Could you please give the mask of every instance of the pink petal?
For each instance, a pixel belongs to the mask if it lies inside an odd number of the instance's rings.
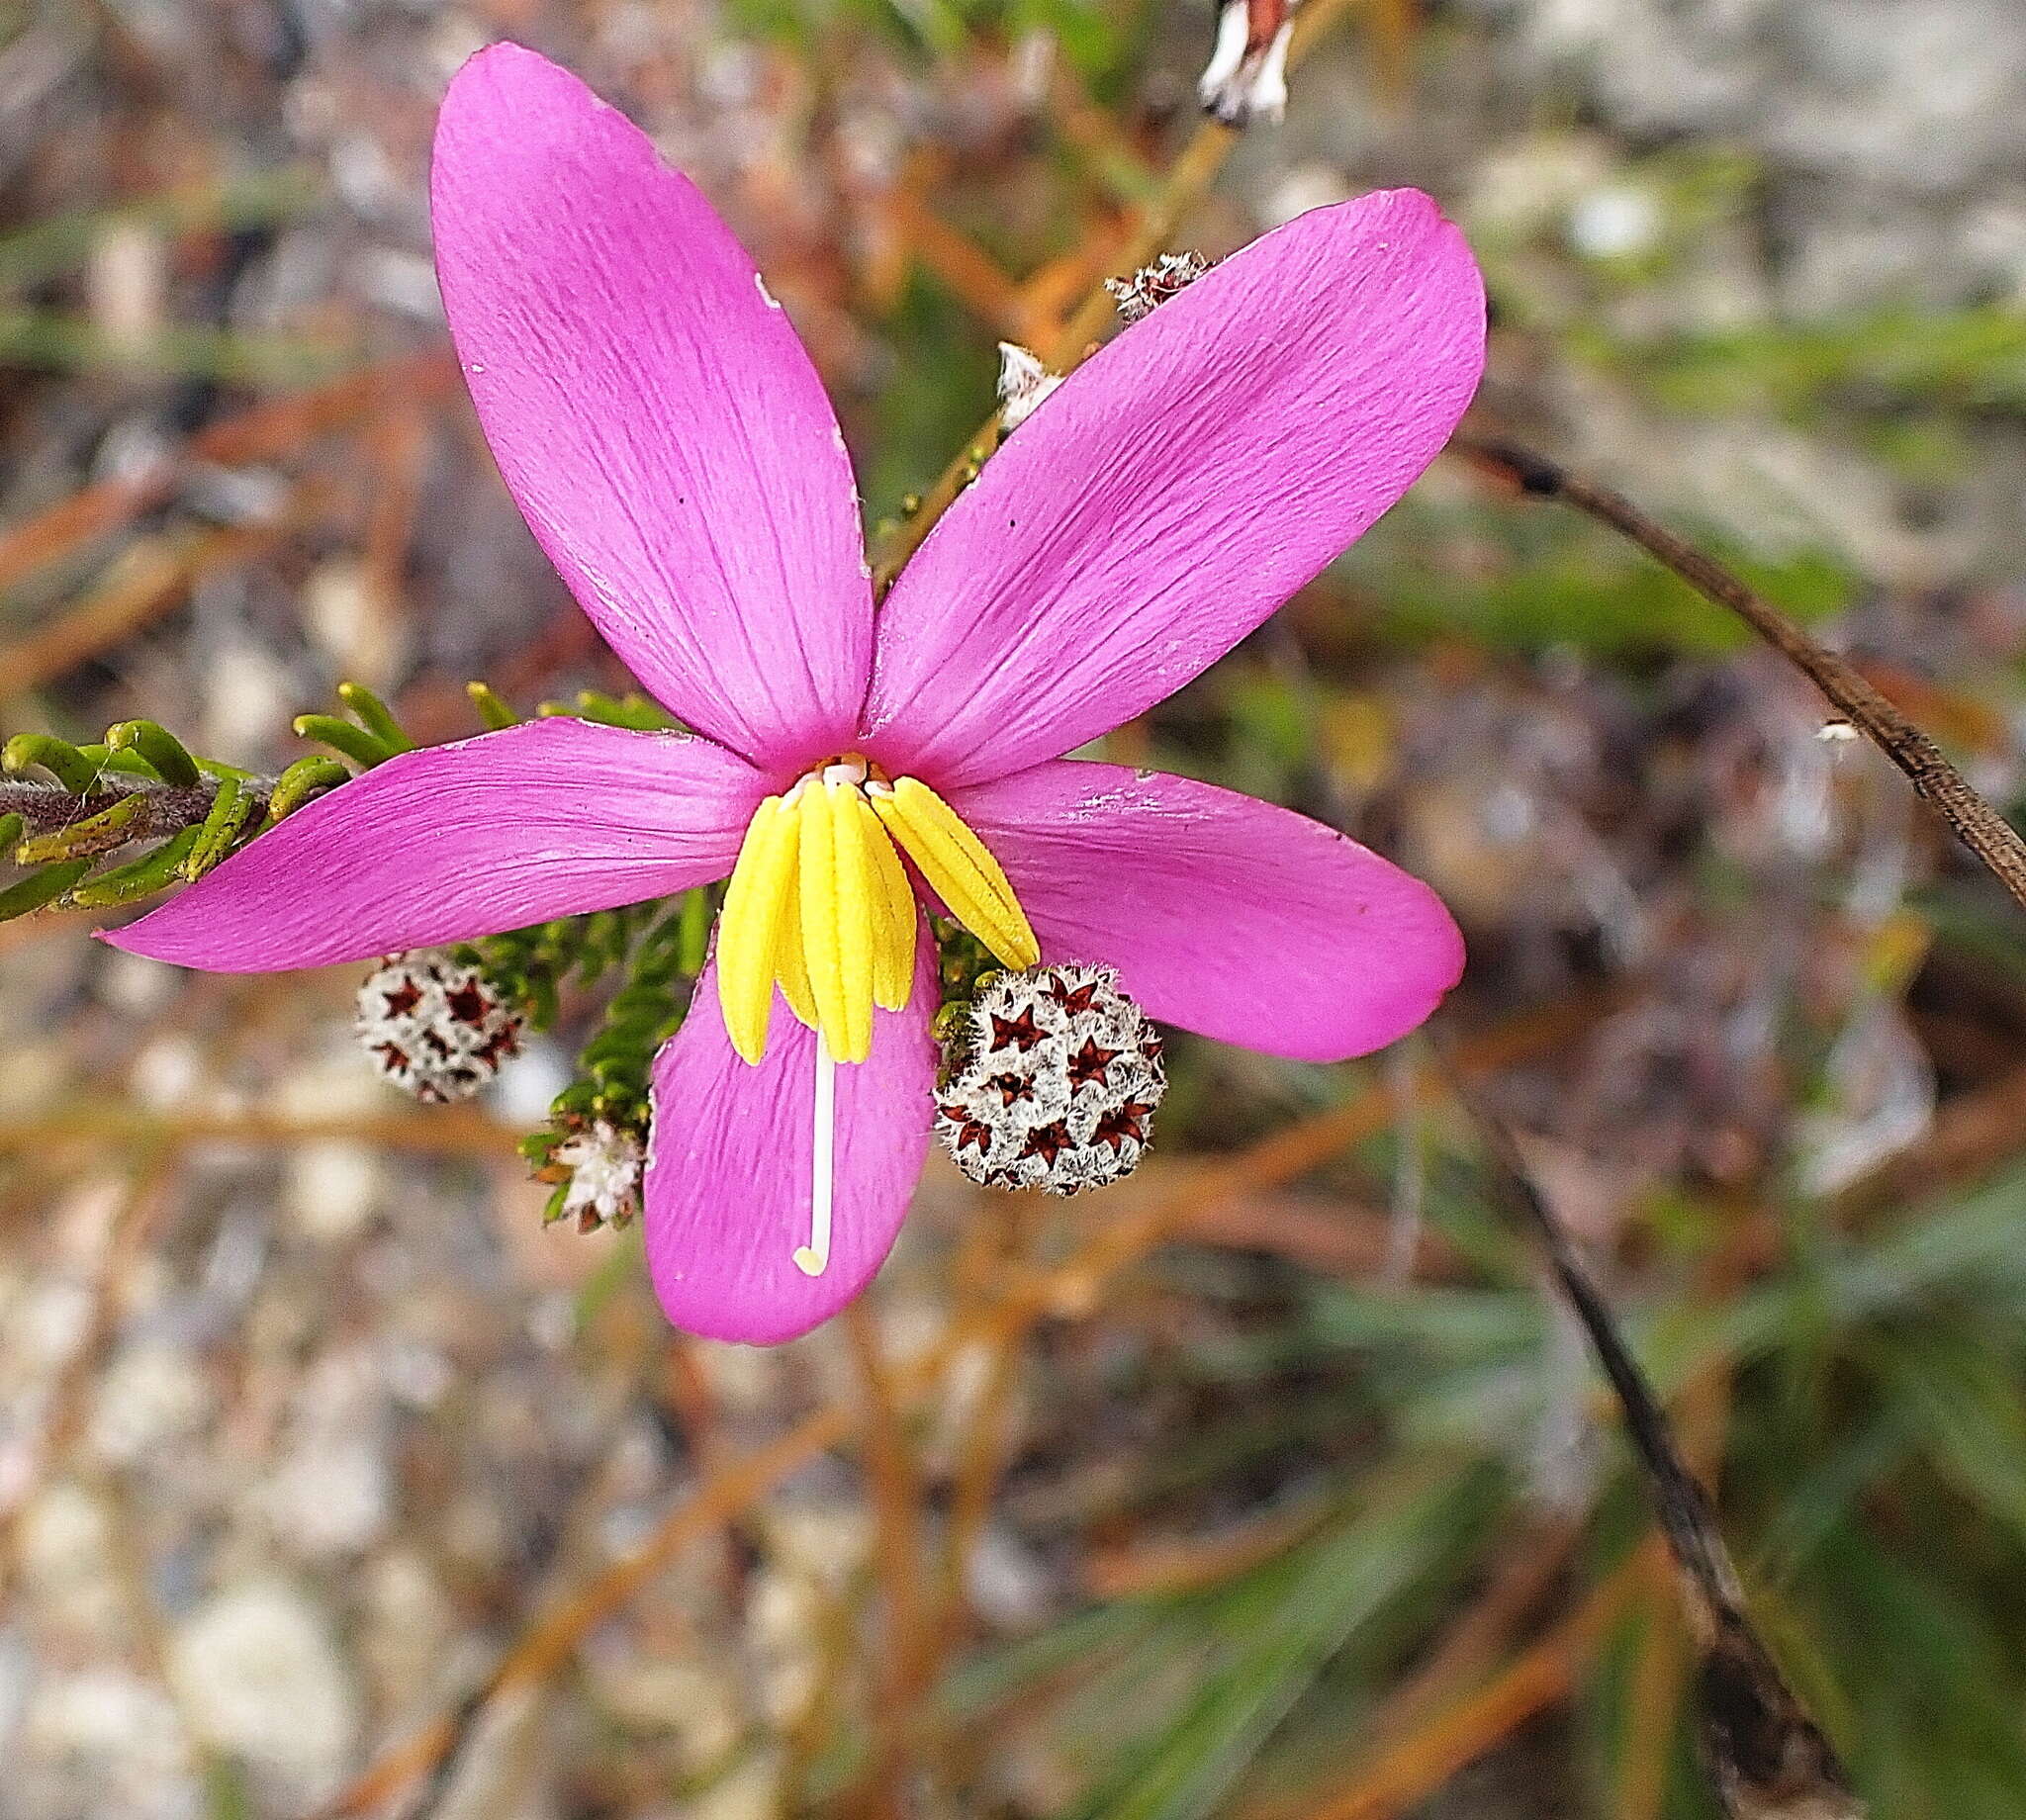
[[[1151,1017],[1253,1049],[1308,1060],[1339,1060],[1384,1046],[1421,1024],[1460,976],[1465,955],[1459,932],[1431,888],[1321,823],[1220,788],[1151,772],[1065,760],[957,793],[951,804],[998,857],[1031,919],[1047,960],[1110,964]]]
[[[640,733],[567,718],[548,718],[395,758],[299,810],[220,867],[136,923],[103,937],[115,946],[164,961],[216,971],[246,972],[315,966],[457,941],[674,892],[726,875],[766,782],[747,763],[707,740],[679,734]]]
[[[1460,234],[1420,192],[1392,191],[1309,213],[1247,246],[1102,349],[1036,410],[945,515],[883,603],[864,742],[882,764],[944,788],[984,780],[1065,753],[1167,696],[1217,659],[1333,560],[1402,495],[1450,435],[1481,376],[1485,326],[1482,281]]]
[[[451,327],[480,419],[506,481],[536,538],[607,640],[648,688],[684,721],[769,767],[795,767],[849,745],[869,673],[872,613],[855,482],[836,419],[805,349],[734,236],[688,179],[663,164],[647,137],[569,73],[515,45],[498,45],[472,57],[452,83],[439,114],[431,188],[438,274]]]
[[[829,1318],[861,1291],[885,1259],[905,1215],[931,1135],[937,1054],[927,1030],[937,999],[934,947],[924,939],[919,949],[914,991],[906,1011],[876,1012],[870,1059],[835,1068],[834,1236],[827,1270],[811,1278],[793,1263],[793,1252],[810,1238],[816,1039],[777,996],[765,1059],[751,1067],[734,1053],[723,1031],[712,968],[699,979],[688,1020],[656,1060],[654,1079],[654,1124],[645,1183],[647,1251],[656,1292],[672,1323],[701,1336],[763,1344],[794,1338]]]

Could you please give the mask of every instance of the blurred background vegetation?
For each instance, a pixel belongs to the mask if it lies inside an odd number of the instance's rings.
[[[1300,1067],[1179,1039],[1155,1158],[1118,1190],[1060,1205],[984,1196],[936,1162],[897,1254],[858,1316],[773,1354],[672,1338],[625,1233],[547,1230],[512,1145],[564,1079],[577,1006],[473,1110],[417,1110],[378,1083],[349,1042],[350,976],[192,977],[101,950],[63,913],[0,930],[0,1814],[11,1820],[419,1814],[537,1820],[945,1815],[1110,1820],[1704,1820],[1714,1811],[1689,1747],[1692,1650],[1611,1405],[1526,1251],[1492,1213],[1474,1139],[1416,1044],[1362,1065]],[[1449,460],[1316,587],[1109,752],[1226,782],[1335,821],[1431,879],[1464,922],[1474,961],[1440,1022],[1607,1285],[1708,1483],[1770,1641],[1883,1816],[2013,1820],[2026,1813],[2026,957],[2018,911],[1794,675],[1608,532]],[[423,173],[435,97],[470,49],[512,35],[569,63],[647,126],[734,221],[838,398],[874,521],[927,485],[990,408],[997,339],[1045,344],[1130,244],[1189,134],[1212,15],[1182,0],[21,0],[0,9],[0,733],[152,715],[235,764],[285,763],[290,716],[355,677],[433,738],[466,729],[463,681],[482,674],[516,698],[624,687],[501,492],[446,357],[428,254]],[[2002,0],[1357,0],[1298,69],[1287,122],[1252,128],[1170,241],[1217,255],[1302,209],[1397,181],[1427,187],[1464,226],[1489,273],[1496,326],[1481,418],[1622,488],[1808,620],[2016,812],[2025,684],[2026,16]]]

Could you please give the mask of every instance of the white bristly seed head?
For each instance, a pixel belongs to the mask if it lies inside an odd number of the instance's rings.
[[[517,1050],[524,1020],[476,969],[460,965],[444,956],[420,953],[390,957],[363,982],[357,994],[356,1036],[377,1069],[390,1081],[426,1103],[447,1103],[467,1099],[494,1078],[503,1062]]]
[[[1161,254],[1152,264],[1138,269],[1130,279],[1106,279],[1105,286],[1124,324],[1134,324],[1206,273],[1210,263],[1193,250]]]
[[[952,1074],[938,1095],[936,1130],[963,1172],[981,1184],[1070,1194],[1116,1181],[1137,1167],[1150,1137],[1151,1117],[1166,1090],[1160,1037],[1109,968],[1066,963],[996,975],[986,982],[967,1010],[964,1028],[954,1042]]]
[[[569,1171],[568,1184],[557,1219],[575,1219],[581,1230],[628,1224],[639,1212],[644,1149],[639,1137],[600,1121],[593,1123],[572,1135],[550,1152],[551,1163]]]
[[[1062,382],[1062,377],[1050,372],[1037,354],[1018,344],[1003,341],[998,344],[1001,360],[997,391],[1001,404],[1001,418],[1004,428],[1009,432],[1023,422]]]

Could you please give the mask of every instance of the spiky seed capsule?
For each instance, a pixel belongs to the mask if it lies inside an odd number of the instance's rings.
[[[1139,321],[1208,272],[1209,264],[1199,252],[1188,250],[1160,255],[1153,263],[1136,271],[1130,279],[1105,279],[1105,289],[1113,297],[1118,315],[1128,326]]]
[[[951,1043],[948,1083],[938,1093],[936,1131],[962,1171],[980,1184],[1069,1194],[1115,1182],[1137,1167],[1150,1137],[1151,1117],[1166,1090],[1160,1037],[1109,967],[1062,964],[995,975],[984,983]]]
[[[362,983],[357,996],[356,1035],[379,1073],[426,1104],[466,1100],[495,1077],[504,1061],[517,1050],[525,1019],[477,969],[460,965],[440,956],[412,954],[390,957]]]
[[[582,1127],[550,1151],[547,1179],[568,1180],[555,1219],[575,1219],[582,1232],[603,1226],[624,1227],[639,1214],[644,1148],[637,1135],[600,1121]]]

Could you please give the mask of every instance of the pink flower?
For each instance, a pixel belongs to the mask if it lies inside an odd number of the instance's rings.
[[[1152,1017],[1284,1056],[1330,1061],[1373,1050],[1421,1024],[1461,972],[1461,939],[1428,888],[1329,828],[1212,786],[1061,756],[1158,702],[1213,663],[1351,542],[1410,486],[1451,432],[1481,374],[1482,285],[1463,240],[1422,194],[1400,190],[1310,213],[1241,251],[1096,354],[1046,401],[956,501],[875,612],[852,470],[832,410],[790,323],[724,224],[623,117],[540,56],[506,44],[479,53],[451,84],[437,131],[432,205],[442,292],[473,401],[506,481],[540,544],[614,650],[692,734],[648,734],[556,717],[399,757],[300,812],[113,942],[182,965],[245,972],[357,960],[671,893],[734,874],[714,956],[686,1023],[657,1059],[645,1208],[652,1277],[671,1320],[701,1335],[769,1342],[805,1332],[860,1291],[892,1245],[932,1132],[936,950],[916,903],[941,901],[1012,966],[1066,959],[1111,966]]]

